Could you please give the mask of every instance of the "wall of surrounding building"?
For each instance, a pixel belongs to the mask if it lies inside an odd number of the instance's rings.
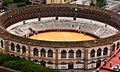
[[[47,5],[48,4],[57,3],[66,3],[74,1],[77,1],[75,0],[46,0]]]

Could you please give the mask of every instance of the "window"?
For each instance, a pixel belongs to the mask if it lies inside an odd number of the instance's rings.
[[[17,52],[20,52],[20,45],[18,43],[16,47]]]
[[[100,47],[97,51],[97,56],[101,56],[102,49],[101,51]]]
[[[22,48],[22,53],[26,53],[26,47],[24,45]]]
[[[33,53],[34,56],[38,56],[38,49],[36,48],[34,48]]]
[[[11,50],[14,51],[15,51],[15,46],[12,42],[11,44]]]
[[[74,27],[74,25],[71,25],[71,27]]]
[[[96,68],[99,68],[101,65],[101,60],[98,60],[96,63]]]
[[[120,43],[118,41],[117,45],[117,49],[120,47]]]
[[[1,39],[1,46],[3,49],[3,41]]]
[[[48,57],[53,57],[53,51],[52,50],[48,50]]]
[[[61,58],[66,58],[66,51],[64,50],[62,51],[61,52]]]
[[[46,66],[46,62],[42,60],[40,63],[42,64],[40,65]]]
[[[95,50],[93,48],[90,53],[90,57],[95,57]]]
[[[43,49],[41,49],[41,56],[44,57],[46,56],[46,51]]]
[[[78,50],[76,53],[76,58],[80,58],[81,56],[81,50]]]
[[[108,48],[106,46],[103,51],[103,55],[107,55],[108,53]]]
[[[69,58],[74,58],[74,52],[75,51],[71,50],[67,53],[69,53]]]
[[[112,52],[115,51],[115,44],[113,44],[112,48]]]

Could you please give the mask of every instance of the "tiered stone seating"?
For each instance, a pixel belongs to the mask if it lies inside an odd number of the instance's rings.
[[[58,20],[56,20],[52,18],[52,19],[49,18],[41,20],[42,21],[37,21],[34,19],[32,19],[36,21],[35,22],[33,21],[26,21],[26,23],[24,24],[18,25],[20,26],[15,27],[8,31],[10,31],[10,32],[20,36],[23,36],[31,33],[32,32],[28,29],[31,28],[32,28],[32,30],[36,31],[34,32],[49,30],[57,29],[66,30],[75,30],[85,32],[92,34],[101,38],[107,37],[113,35],[117,33],[117,29],[116,29],[112,27],[107,25],[105,28],[105,24],[98,22],[85,19],[83,19],[71,20],[70,18],[66,19],[68,18],[62,18],[62,17]]]

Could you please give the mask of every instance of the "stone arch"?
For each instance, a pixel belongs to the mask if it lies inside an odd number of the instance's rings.
[[[14,43],[11,43],[11,50],[14,51],[15,51],[15,47]]]
[[[62,50],[61,53],[61,58],[66,58],[66,56],[67,52],[64,50]]]
[[[97,51],[97,56],[101,56],[102,52],[101,54],[102,50],[100,47]]]
[[[77,50],[76,53],[76,58],[80,58],[81,56],[81,52],[82,54],[81,50]]]
[[[120,43],[118,41],[117,45],[117,49],[120,47]]]
[[[96,63],[96,68],[99,68],[101,65],[101,60],[98,60]]]
[[[91,68],[94,68],[95,61],[91,61],[90,64],[91,64]]]
[[[43,60],[39,63],[41,63],[41,65],[46,66],[46,62]]]
[[[68,65],[68,69],[73,69],[74,67],[74,63],[73,62],[69,62]]]
[[[50,48],[48,51],[48,57],[53,57],[53,52]]]
[[[33,54],[34,56],[38,56],[39,54],[39,52],[37,48],[34,48],[33,50]]]
[[[112,47],[112,52],[115,51],[115,44],[113,44]]]
[[[70,58],[74,58],[74,52],[75,51],[71,50],[67,53],[69,53],[68,57]]]
[[[41,55],[42,57],[46,57],[46,53],[45,49],[41,49]]]
[[[103,55],[107,55],[108,53],[108,48],[106,46],[103,51]]]
[[[20,52],[20,45],[18,43],[16,46],[16,51],[19,52]]]
[[[93,48],[90,53],[90,57],[95,57],[95,50]]]
[[[22,46],[22,53],[26,53],[26,47],[24,46]]]

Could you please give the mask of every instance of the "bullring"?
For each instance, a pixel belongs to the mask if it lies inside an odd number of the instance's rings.
[[[70,5],[64,4],[66,5],[58,4],[49,4],[47,5],[38,5],[30,6],[22,8],[11,10],[5,13],[1,16],[0,17],[0,34],[1,44],[0,42],[1,48],[0,47],[2,53],[13,55],[22,58],[28,59],[40,64],[47,66],[51,68],[60,69],[91,69],[99,67],[100,65],[104,63],[104,61],[116,51],[119,47],[119,42],[120,36],[119,32],[120,28],[119,22],[120,24],[120,17],[116,14],[110,11],[93,7],[84,6],[76,5]],[[6,29],[12,25],[18,22],[25,21],[31,19],[35,19],[35,18],[40,22],[41,22],[43,18],[47,18],[48,17],[54,17],[55,21],[60,21],[58,20],[62,17],[69,17],[73,19],[73,21],[75,21],[79,22],[80,21],[76,19],[85,19],[97,21],[104,23],[104,24],[106,28],[106,25],[114,27],[117,31],[113,32],[113,35],[107,37],[99,38],[98,36],[98,38],[94,40],[82,41],[59,41],[52,41],[36,40],[30,39],[25,36],[23,37],[12,34],[7,30]],[[60,29],[55,28],[56,31],[65,30],[65,27],[64,29],[58,28]],[[79,30],[80,29],[76,30],[79,31]],[[71,20],[66,20],[69,21]],[[70,30],[72,29],[67,29]]]

